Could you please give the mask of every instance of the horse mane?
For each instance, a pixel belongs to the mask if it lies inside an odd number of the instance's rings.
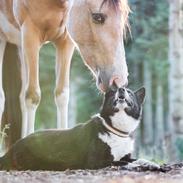
[[[116,11],[120,11],[122,15],[122,25],[124,33],[125,38],[126,36],[127,29],[130,33],[130,27],[128,19],[129,17],[129,13],[131,12],[130,8],[128,4],[128,0],[103,0],[102,4],[101,5],[101,9],[104,4],[108,4],[110,8],[112,8]]]

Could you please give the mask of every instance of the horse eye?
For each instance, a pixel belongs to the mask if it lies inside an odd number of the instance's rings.
[[[97,24],[103,24],[105,21],[107,17],[105,14],[99,13],[92,13],[92,18],[94,23]]]

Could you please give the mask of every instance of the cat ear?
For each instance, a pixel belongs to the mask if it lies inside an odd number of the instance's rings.
[[[144,103],[145,99],[145,88],[143,87],[139,89],[135,92],[135,94],[139,103],[142,104]]]

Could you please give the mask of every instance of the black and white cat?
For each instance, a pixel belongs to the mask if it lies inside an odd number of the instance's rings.
[[[79,125],[71,129],[65,130],[48,130],[40,131],[30,135],[27,137],[18,141],[4,156],[0,158],[0,169],[11,170],[9,169],[24,170],[55,170],[78,169],[97,169],[112,165],[113,163],[125,160],[126,161],[131,161],[130,156],[129,155],[133,152],[134,142],[132,135],[140,121],[142,110],[142,106],[145,96],[145,89],[142,88],[135,92],[125,88],[118,88],[114,86],[106,92],[103,105],[100,113],[92,118],[84,124]]]
[[[132,153],[134,146],[134,139],[132,138],[132,134],[138,126],[140,121],[142,110],[142,105],[144,101],[145,95],[145,88],[142,88],[135,92],[132,92],[131,90],[124,88],[120,88],[118,89],[112,89],[106,93],[102,111],[100,115],[103,120],[103,124],[109,132],[104,134],[100,133],[99,133],[98,137],[105,143],[109,146],[111,150],[111,154],[113,157],[113,161],[119,161],[125,156]]]

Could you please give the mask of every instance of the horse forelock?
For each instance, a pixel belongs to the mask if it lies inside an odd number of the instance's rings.
[[[126,31],[129,30],[130,32],[130,28],[128,19],[130,11],[131,11],[129,6],[128,4],[128,0],[103,0],[103,1],[101,5],[101,9],[104,4],[108,4],[109,7],[114,9],[116,11],[120,11],[120,12],[122,15],[122,25],[124,32],[124,36],[126,36]]]

